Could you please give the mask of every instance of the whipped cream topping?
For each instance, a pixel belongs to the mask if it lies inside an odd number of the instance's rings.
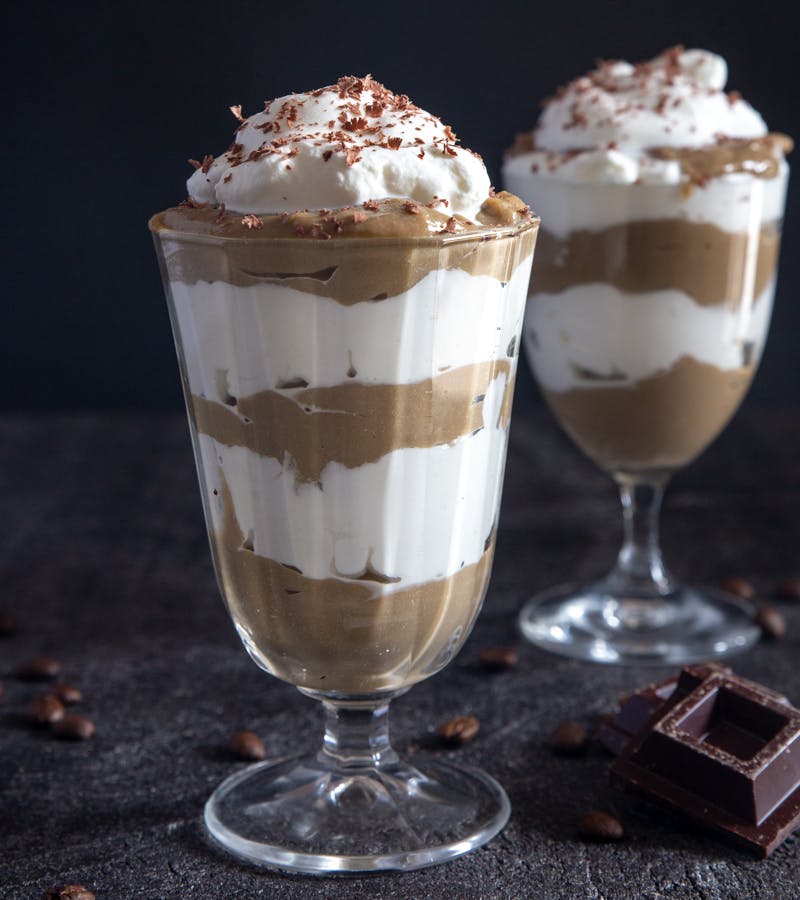
[[[722,57],[707,51],[674,47],[650,61],[634,65],[623,61],[608,61],[561,88],[546,104],[531,138],[529,151],[507,159],[506,169],[535,171],[543,175],[577,181],[613,183],[677,183],[683,178],[679,160],[656,158],[647,152],[656,148],[700,148],[714,145],[722,140],[760,138],[767,134],[767,126],[759,114],[735,92],[726,93],[727,65]]]
[[[412,103],[405,95],[397,95],[369,77],[341,77],[336,84],[306,93],[293,94],[267,102],[263,111],[243,119],[239,106],[231,109],[241,122],[232,144],[223,155],[193,162],[197,169],[187,182],[188,195],[194,202],[218,205],[243,213],[272,214],[303,209],[339,208],[376,199],[405,198],[424,204],[438,202],[451,213],[474,219],[490,191],[490,180],[480,157],[460,145],[450,127]]]

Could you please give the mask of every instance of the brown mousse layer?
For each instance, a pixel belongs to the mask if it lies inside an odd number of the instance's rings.
[[[224,511],[222,528],[212,535],[214,553],[229,610],[253,657],[275,675],[297,686],[324,691],[358,694],[390,690],[409,685],[439,670],[457,652],[476,618],[486,590],[494,548],[493,536],[488,536],[485,551],[477,563],[462,568],[452,576],[388,592],[385,585],[376,581],[308,578],[294,568],[251,552],[236,519],[231,494],[224,481],[221,495]]]
[[[755,371],[755,366],[724,370],[684,355],[668,370],[628,385],[569,390],[564,392],[544,391],[547,401],[565,429],[586,454],[607,470],[625,472],[680,467],[688,463],[704,449],[724,427],[738,407],[749,386]]]
[[[258,454],[288,462],[300,482],[318,482],[323,469],[332,461],[351,468],[375,461],[393,450],[411,447],[430,447],[449,443],[484,428],[484,399],[495,378],[504,378],[503,398],[498,414],[497,427],[507,428],[513,395],[512,359],[505,358],[443,371],[434,378],[411,384],[373,384],[350,382],[328,387],[307,387],[269,390],[219,403],[193,394],[190,401],[197,430],[225,446],[243,446]]]
[[[625,292],[645,293],[668,289],[683,291],[701,305],[727,304],[735,308],[752,297],[758,298],[775,276],[778,259],[780,232],[777,222],[764,224],[756,235],[725,231],[711,224],[675,219],[661,219],[632,222],[595,231],[578,229],[562,240],[543,228],[538,240],[532,287],[536,292],[557,293],[573,286],[591,283],[608,283]],[[754,278],[751,269],[751,260],[755,253],[756,262]]]
[[[760,138],[749,139],[721,138],[713,145],[694,148],[654,147],[645,152],[652,158],[677,161],[688,184],[702,186],[712,178],[735,173],[745,173],[762,178],[774,178],[779,174],[782,158],[793,150],[793,141],[787,135],[775,132]],[[583,153],[594,151],[595,146],[584,149],[561,152],[550,152],[542,148],[547,157],[543,167],[550,173],[555,173],[562,163]],[[506,152],[508,157],[518,156],[538,150],[532,133],[522,133],[517,135],[515,142]],[[542,168],[540,161],[532,163],[534,173]]]
[[[712,178],[737,173],[746,173],[762,178],[775,178],[779,173],[783,156],[791,152],[793,148],[793,140],[783,133],[771,133],[761,138],[749,139],[726,138],[709,147],[697,148],[685,148],[665,147],[651,149],[650,154],[653,158],[678,161],[685,177],[694,185],[704,185]]]
[[[270,283],[331,298],[344,305],[385,299],[403,293],[432,271],[443,269],[461,269],[473,275],[488,275],[502,282],[509,281],[517,265],[532,254],[539,222],[520,199],[504,191],[486,199],[476,223],[448,214],[442,200],[427,207],[407,200],[368,201],[360,206],[335,210],[303,211],[273,216],[256,216],[199,206],[191,203],[156,214],[150,221],[151,230],[163,240],[173,239],[164,263],[170,280],[188,283],[221,281],[241,286]],[[510,253],[508,242],[499,238],[517,234],[519,245]],[[354,243],[363,239],[369,243],[369,252],[356,253]]]

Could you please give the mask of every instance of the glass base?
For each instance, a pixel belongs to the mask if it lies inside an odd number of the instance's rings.
[[[524,636],[535,645],[560,655],[603,663],[672,664],[679,665],[719,658],[746,650],[760,638],[760,629],[754,624],[752,610],[723,592],[679,586],[663,597],[622,596],[606,580],[582,588],[575,585],[566,585],[533,597],[521,610],[519,621]]]
[[[498,783],[481,771],[419,756],[413,766],[396,759],[389,766],[331,770],[316,754],[254,765],[226,779],[214,792],[205,806],[205,824],[213,838],[234,854],[250,862],[287,871],[317,874],[417,869],[450,860],[486,843],[504,827],[511,812],[508,798]]]

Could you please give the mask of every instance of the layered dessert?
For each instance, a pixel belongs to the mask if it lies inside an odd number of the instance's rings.
[[[461,146],[449,126],[370,78],[347,77],[328,87],[271,101],[248,119],[234,106],[239,123],[233,143],[223,155],[199,159],[188,183],[189,200],[151,219],[168,289],[216,569],[229,610],[248,651],[263,668],[303,688],[332,693],[365,694],[402,689],[441,668],[465,640],[484,596],[492,558],[519,338],[538,223],[526,205],[508,193],[494,194],[481,159]]]
[[[549,405],[576,442],[601,465],[613,471],[671,470],[687,463],[715,437],[739,405],[751,381],[765,344],[772,304],[788,169],[784,157],[792,145],[787,136],[769,132],[761,116],[735,92],[725,92],[727,66],[715,53],[675,47],[646,63],[606,62],[562,88],[547,102],[534,131],[520,136],[504,161],[504,185],[534,205],[544,220],[524,331],[526,350]]]

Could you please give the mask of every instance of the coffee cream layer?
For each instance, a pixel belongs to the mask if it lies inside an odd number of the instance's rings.
[[[548,402],[577,443],[600,464],[612,470],[672,469],[686,464],[716,436],[737,408],[748,387],[764,347],[771,313],[788,169],[783,157],[792,145],[783,135],[769,135],[759,115],[737,95],[724,94],[726,64],[712,53],[675,49],[646,64],[608,63],[565,87],[547,106],[535,132],[519,140],[504,163],[504,185],[535,205],[544,222],[524,329],[526,351]]]
[[[265,217],[259,229],[240,230],[242,215],[214,222],[209,211],[190,206],[154,217],[170,286],[175,329],[179,336],[217,570],[237,629],[257,662],[278,676],[305,688],[354,694],[391,690],[414,683],[446,664],[466,636],[483,598],[490,569],[520,331],[536,230],[520,200],[503,195],[488,201],[477,224],[428,209],[422,213],[385,203],[321,214],[304,214],[304,221]],[[337,236],[329,241],[320,235],[327,227]]]
[[[742,198],[737,209],[740,228],[720,227],[724,217],[712,200],[705,218],[696,199],[693,212],[662,219],[655,214],[665,190],[680,194],[680,187],[637,185],[612,187],[616,194],[635,195],[636,204],[643,207],[647,194],[654,194],[652,217],[614,222],[603,227],[585,227],[596,213],[581,215],[581,204],[597,210],[586,195],[606,193],[592,186],[549,183],[546,202],[531,182],[527,194],[537,199],[545,221],[550,211],[556,219],[568,207],[574,215],[572,231],[543,231],[524,329],[524,343],[536,376],[552,408],[579,445],[600,464],[610,469],[633,470],[682,467],[703,450],[725,425],[746,392],[765,345],[774,294],[781,219],[766,219],[760,180],[740,175],[714,181],[716,197],[726,189]],[[769,188],[783,198],[786,177],[781,174]],[[771,199],[772,214],[782,209],[777,200]]]

